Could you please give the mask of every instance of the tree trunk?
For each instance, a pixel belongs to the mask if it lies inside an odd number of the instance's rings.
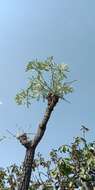
[[[28,190],[30,179],[31,178],[32,166],[34,157],[34,153],[36,151],[30,148],[28,149],[26,149],[26,153],[25,158],[23,165],[23,173],[21,177],[21,180],[18,190]]]
[[[38,127],[37,131],[34,137],[31,141],[29,141],[26,133],[25,133],[18,137],[18,138],[20,142],[26,149],[26,154],[25,159],[23,165],[23,173],[21,177],[21,181],[19,186],[18,189],[19,190],[28,190],[29,186],[30,178],[31,178],[32,166],[34,158],[35,150],[37,146],[41,140],[45,132],[47,124],[50,118],[51,114],[59,99],[59,97],[55,95],[53,95],[50,93],[47,98],[48,102],[48,107],[47,105],[46,111],[42,120]]]

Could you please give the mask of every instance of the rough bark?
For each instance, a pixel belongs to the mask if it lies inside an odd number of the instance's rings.
[[[32,166],[34,158],[35,150],[37,146],[41,140],[45,132],[47,124],[50,118],[51,114],[59,99],[58,96],[53,95],[50,93],[47,98],[48,102],[48,105],[42,121],[39,125],[36,133],[33,139],[34,140],[29,141],[26,134],[25,133],[18,138],[20,142],[26,149],[26,154],[25,159],[23,165],[23,175],[21,176],[21,180],[20,184],[18,188],[18,190],[28,190],[29,186],[30,178],[31,178]]]
[[[28,149],[27,147],[26,152],[25,159],[23,165],[23,173],[21,177],[20,186],[19,184],[18,190],[28,190],[30,180],[31,176],[32,162],[33,164],[34,155],[34,151],[35,153],[34,149],[30,149],[32,148]]]

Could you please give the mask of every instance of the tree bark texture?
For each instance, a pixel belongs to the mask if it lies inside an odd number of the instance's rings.
[[[18,190],[28,190],[30,179],[31,177],[32,165],[34,157],[34,150],[32,149],[26,149],[26,153],[25,158],[23,165],[23,173],[21,177],[20,186],[19,184]]]
[[[23,175],[21,176],[21,180],[20,184],[18,188],[18,190],[28,190],[31,177],[32,167],[33,162],[34,158],[35,150],[37,146],[41,140],[45,132],[47,124],[50,118],[51,114],[59,99],[58,96],[53,95],[50,93],[47,98],[48,102],[48,107],[47,105],[46,111],[44,115],[43,119],[39,125],[36,133],[33,139],[34,140],[29,141],[26,134],[24,134],[21,136],[19,138],[20,143],[26,148],[26,152],[25,159],[23,165]]]

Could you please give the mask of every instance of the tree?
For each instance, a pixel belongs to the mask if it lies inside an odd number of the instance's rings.
[[[69,93],[70,93],[74,90],[73,89],[71,85],[72,82],[68,82],[64,81],[67,79],[67,74],[69,70],[67,65],[63,64],[56,64],[53,59],[53,57],[51,57],[44,61],[39,61],[37,60],[29,62],[26,68],[26,72],[31,72],[31,77],[30,75],[29,83],[26,89],[21,91],[16,96],[16,101],[18,105],[26,104],[28,108],[31,104],[31,100],[33,99],[40,100],[40,98],[47,101],[47,107],[41,123],[40,122],[36,133],[33,139],[29,141],[27,134],[25,133],[21,135],[17,136],[20,142],[26,149],[26,153],[25,158],[23,164],[23,173],[21,176],[21,180],[19,185],[18,190],[28,190],[33,164],[34,157],[36,148],[43,136],[45,132],[47,124],[50,118],[51,114],[54,109],[54,108],[59,101],[61,99],[65,100],[64,96]]]

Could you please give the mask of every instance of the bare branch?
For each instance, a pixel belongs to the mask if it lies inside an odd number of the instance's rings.
[[[36,133],[32,141],[32,147],[36,147],[42,138],[46,129],[46,126],[53,110],[57,103],[59,99],[58,96],[57,96],[50,94],[49,94],[47,98],[48,100],[48,105],[46,109],[46,111],[43,118],[42,122],[40,123]]]

